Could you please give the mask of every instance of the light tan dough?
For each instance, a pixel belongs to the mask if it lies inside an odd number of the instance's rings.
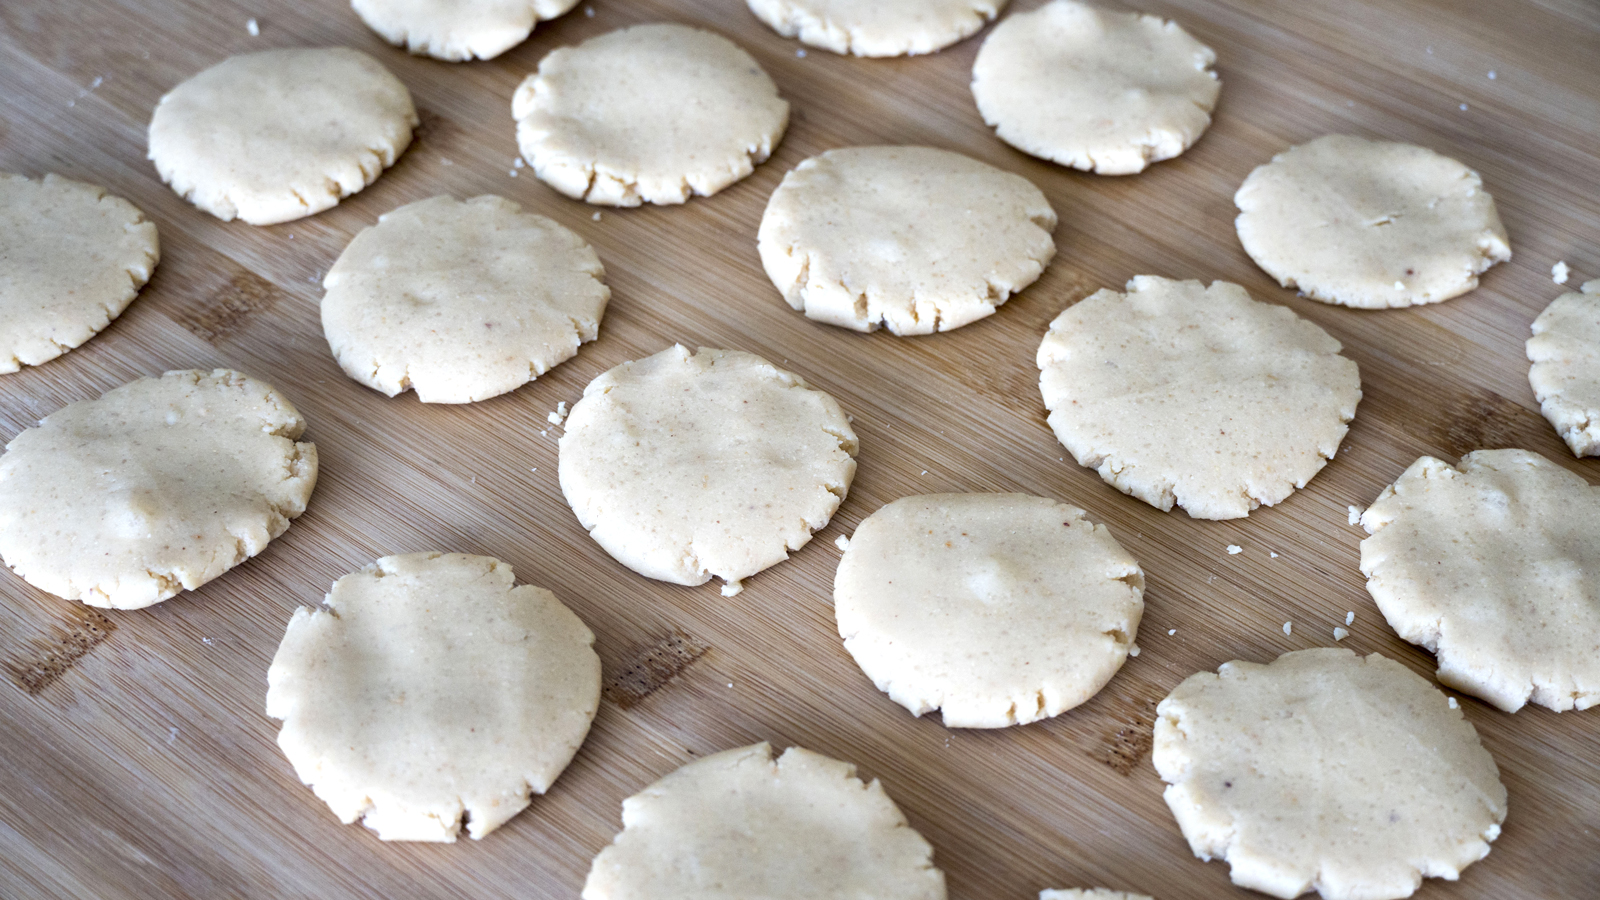
[[[701,348],[696,354],[677,344],[650,357],[622,364],[593,379],[568,417],[559,444],[559,480],[566,499],[589,534],[617,560],[645,577],[696,586],[716,576],[728,583],[723,593],[737,592],[738,581],[782,561],[824,527],[844,497],[856,470],[857,439],[836,400],[750,352]]]
[[[1051,235],[1058,219],[1041,191],[1026,179],[952,152],[927,147],[884,147],[839,148],[806,160],[788,173],[769,199],[758,233],[758,247],[765,270],[790,306],[819,321],[863,332],[882,326],[901,336],[951,330],[992,314],[998,305],[1037,279],[1056,251]]]
[[[1306,484],[1336,453],[1361,397],[1357,364],[1340,354],[1341,345],[1318,326],[1283,307],[1256,302],[1238,285],[1137,276],[1128,283],[1126,294],[1104,289],[1064,311],[1052,324],[1036,355],[1050,427],[1079,464],[1096,470],[1106,482],[1164,511],[1176,503],[1197,519],[1241,518],[1259,505],[1275,505]]]
[[[1538,455],[1524,450],[1480,450],[1463,456],[1458,469],[1430,456],[1417,459],[1362,515],[1361,524],[1371,536],[1362,541],[1360,564],[1370,594],[1399,636],[1437,654],[1439,681],[1513,713],[1529,701],[1557,711],[1588,708],[1600,701],[1600,489]]]
[[[547,589],[525,585],[514,588],[512,567],[491,557],[430,552],[385,557],[335,582],[321,609],[297,608],[268,671],[267,715],[284,720],[277,740],[299,776],[347,824],[360,819],[382,839],[454,842],[463,824],[474,839],[481,838],[529,806],[530,792],[544,794],[576,754],[598,709],[601,667],[589,628]]]
[[[1600,456],[1600,279],[1584,283],[1579,292],[1569,292],[1556,299],[1532,323],[1533,336],[1526,343],[1526,353],[1531,363],[1529,381],[1544,414],[1576,456]]]
[[[1492,197],[1483,189],[1480,176],[1457,161],[1422,147],[1330,134],[1284,152],[1252,171],[1235,195],[1237,233],[1249,257],[1282,285],[1318,301],[1360,308],[1379,309],[1442,302],[1474,289],[1483,270],[1511,258],[1511,250]]]
[[[757,17],[784,37],[798,37],[802,43],[839,53],[867,57],[887,57],[933,53],[974,34],[999,14],[1007,0],[785,0],[747,0],[750,9]]]
[[[579,0],[352,0],[352,7],[366,25],[392,44],[405,48],[412,53],[449,61],[493,58],[527,39],[538,22],[557,18],[572,9]]]
[[[1150,896],[1102,888],[1084,889],[1042,890],[1039,896],[1039,900],[1154,900]]]
[[[149,126],[149,155],[163,180],[187,201],[227,222],[236,217],[254,225],[281,223],[323,211],[371,183],[406,149],[419,122],[407,87],[372,57],[346,47],[276,50],[233,56],[177,85],[158,102]]]
[[[233,371],[220,369],[207,373],[192,369],[138,379],[93,399],[69,404],[15,437],[0,458],[0,558],[28,582],[45,591],[94,606],[122,609],[143,608],[204,584],[261,551],[305,510],[319,473],[315,445],[297,441],[307,425],[289,401],[268,384]]]
[[[972,91],[982,118],[1003,141],[1025,152],[1069,167],[1109,175],[1140,173],[1150,163],[1176,157],[1197,141],[1208,126],[1221,86],[1214,71],[1215,53],[1173,22],[1153,16],[1102,9],[1074,0],[1055,0],[1030,12],[1010,14],[985,40],[972,69]]]
[[[970,494],[913,495],[888,504],[860,523],[840,561],[834,583],[834,613],[847,650],[879,689],[917,716],[941,708],[945,727],[993,728],[1024,724],[1060,714],[1094,696],[1120,668],[1132,647],[1143,610],[1143,573],[1103,525],[1089,523],[1083,510],[1049,499],[1019,494]]]
[[[761,743],[692,761],[623,802],[623,831],[595,858],[581,895],[584,900],[808,900],[815,898],[871,898],[875,900],[942,900],[946,895],[943,873],[932,865],[932,847],[909,824],[877,780],[863,785],[852,765],[793,746],[775,759],[770,745]]]
[[[1319,648],[1287,653],[1267,665],[1236,661],[1188,677],[1157,707],[1152,760],[1167,786],[1164,797],[1196,857],[1229,861],[1233,883],[1285,899],[1315,890],[1326,900],[1382,900],[1411,896],[1426,876],[1455,880],[1464,867],[1486,856],[1505,818],[1507,796],[1493,759],[1481,745],[1475,729],[1441,692],[1400,664],[1376,654],[1362,658],[1345,649]]]
[[[157,229],[137,207],[99,187],[47,174],[40,180],[0,172],[0,374],[18,372],[23,365],[39,365],[85,343],[126,309],[150,277],[160,257]]]
[[[445,195],[403,206],[380,217],[377,225],[358,233],[325,276],[321,310],[324,331],[334,355],[350,378],[391,396],[414,388],[422,402],[461,403],[476,401],[514,390],[576,354],[580,343],[595,340],[610,294],[598,256],[578,235],[546,217],[521,212],[519,204],[487,194],[462,202]]]
[[[683,204],[693,194],[708,196],[747,176],[772,153],[787,127],[789,107],[770,78],[749,54],[721,35],[677,24],[645,24],[619,30],[550,52],[514,93],[513,108],[520,150],[539,178],[564,194],[596,205],[631,207],[642,203]]]

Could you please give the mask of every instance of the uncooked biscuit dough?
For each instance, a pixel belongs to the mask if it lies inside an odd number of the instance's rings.
[[[1084,889],[1042,890],[1039,896],[1039,900],[1154,900],[1150,896],[1102,888]]]
[[[414,387],[423,402],[462,403],[484,399],[515,389],[573,356],[582,342],[595,340],[611,292],[602,281],[605,272],[594,250],[574,233],[544,216],[522,213],[519,204],[488,194],[463,202],[443,195],[392,210],[352,240],[325,277],[321,319],[329,344],[344,371],[357,381],[391,396]]]
[[[573,8],[579,0],[352,0],[352,7],[366,25],[392,44],[406,48],[410,52],[449,61],[493,58],[528,38],[538,22],[559,17]]]
[[[972,91],[982,118],[1004,141],[1025,152],[1069,167],[1109,175],[1140,173],[1150,163],[1178,156],[1194,143],[1209,126],[1221,85],[1214,71],[1215,53],[1173,22],[1153,16],[1100,9],[1074,0],[1055,0],[1032,11],[1010,15],[987,36],[972,69]]]
[[[820,0],[746,0],[756,16],[784,37],[798,37],[801,42],[837,53],[868,57],[887,57],[931,53],[962,40],[993,21],[1006,4],[1004,0]]]
[[[1235,884],[1287,899],[1315,889],[1327,900],[1380,900],[1410,896],[1426,877],[1457,878],[1463,868],[1486,855],[1505,818],[1507,795],[1492,757],[1482,747],[1475,729],[1441,692],[1402,665],[1376,654],[1362,658],[1345,649],[1321,648],[1287,653],[1268,665],[1235,661],[1185,679],[1157,708],[1152,761],[1168,785],[1164,796],[1193,852],[1202,859],[1225,858]]]
[[[269,385],[234,371],[220,369],[207,373],[192,369],[138,379],[94,399],[69,404],[15,437],[0,458],[0,558],[27,581],[48,592],[94,606],[124,609],[143,608],[205,583],[261,551],[304,511],[319,473],[315,445],[297,441],[307,424],[290,402]]]
[[[1252,171],[1235,195],[1237,233],[1249,257],[1281,284],[1319,301],[1361,308],[1388,308],[1442,302],[1476,288],[1480,272],[1511,258],[1511,250],[1492,197],[1483,189],[1480,175],[1455,160],[1415,145],[1374,141],[1346,135],[1328,135],[1286,151]]]
[[[1600,702],[1600,545],[1600,489],[1538,455],[1524,450],[1482,450],[1465,455],[1458,468],[1432,457],[1420,458],[1363,513],[1361,523],[1371,536],[1362,541],[1360,564],[1370,594],[1400,637],[1436,653],[1440,682],[1483,699],[1509,712],[1530,702],[1558,711],[1587,708]]]
[[[149,127],[149,155],[163,180],[192,204],[226,221],[238,218],[255,226],[285,222],[326,210],[374,181],[408,146],[419,120],[406,86],[372,57],[347,47],[312,49],[278,49],[230,57],[177,86],[159,100]]]
[[[1526,353],[1531,363],[1529,381],[1544,414],[1576,456],[1600,456],[1600,279],[1584,283],[1579,292],[1569,292],[1554,300],[1532,324],[1533,336],[1526,343]]]
[[[1126,295],[1105,289],[1065,310],[1052,324],[1038,351],[1041,389],[1052,429],[1080,465],[1096,469],[1106,482],[1165,511],[1177,503],[1196,519],[1240,518],[1259,505],[1275,505],[1303,486],[1335,455],[1362,396],[1356,363],[1339,354],[1341,345],[1319,327],[1284,307],[1255,302],[1239,285],[1137,276],[1128,283]]]
[[[882,326],[899,335],[948,331],[992,314],[999,304],[1037,279],[1056,251],[1051,235],[1058,219],[1041,191],[1026,179],[952,152],[927,147],[846,147],[806,160],[787,174],[769,200],[758,233],[758,247],[765,270],[790,306],[821,322],[867,332]]]
[[[18,371],[24,365],[39,365],[85,343],[123,312],[150,277],[160,257],[157,229],[137,207],[99,187],[48,174],[41,180],[0,172],[0,374]]]
[[[702,348],[697,354],[677,345],[649,357],[617,366],[593,380],[569,414],[559,446],[559,480],[567,501],[591,536],[619,562],[648,577],[685,585],[705,584],[714,574],[736,591],[737,582],[785,559],[824,527],[846,493],[856,469],[857,439],[836,400],[750,352]]]
[[[1083,510],[1049,499],[1019,494],[970,494],[917,495],[892,502],[860,522],[838,566],[834,586],[834,611],[845,646],[876,686],[917,716],[941,708],[945,727],[994,728],[1037,721],[1077,706],[1098,692],[1123,664],[1134,641],[1143,610],[1143,576],[1140,567],[1103,526],[1088,521]]]
[[[519,148],[538,177],[562,193],[598,205],[629,207],[643,203],[678,204],[695,194],[708,196],[751,174],[753,167],[768,158],[786,130],[789,108],[772,81],[748,53],[717,34],[677,24],[647,24],[618,30],[549,53],[517,90],[512,101]]]
[[[932,847],[907,821],[876,779],[864,785],[852,765],[794,746],[775,759],[768,743],[718,753],[685,765],[623,802],[623,831],[596,856],[582,892],[583,900],[809,900],[813,898],[872,898],[876,900],[942,900],[946,895],[943,873],[932,865]]]
[[[581,746],[599,705],[601,666],[587,626],[544,587],[515,586],[511,566],[491,557],[432,552],[389,556],[335,582],[321,609],[297,608],[269,669],[266,712],[284,721],[277,740],[299,776],[347,824],[360,819],[382,839],[453,842],[463,824],[475,840],[496,829],[529,805],[531,793],[545,794]]]

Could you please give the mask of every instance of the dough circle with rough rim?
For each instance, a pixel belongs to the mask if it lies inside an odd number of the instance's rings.
[[[1251,172],[1235,195],[1237,234],[1250,258],[1284,287],[1297,289],[1307,298],[1369,310],[1442,302],[1476,288],[1480,272],[1511,258],[1511,250],[1492,197],[1483,189],[1480,176],[1457,161],[1422,147],[1330,134],[1287,150]]]
[[[1496,766],[1471,724],[1441,691],[1400,664],[1376,654],[1362,658],[1345,649],[1319,648],[1286,653],[1267,665],[1235,661],[1185,679],[1157,707],[1152,761],[1167,786],[1164,797],[1196,857],[1229,861],[1233,883],[1285,899],[1316,889],[1327,900],[1379,900],[1411,896],[1426,876],[1455,879],[1466,866],[1486,856],[1505,818],[1507,795]]]
[[[1051,235],[1058,219],[1041,191],[1026,179],[956,153],[926,147],[881,146],[836,149],[806,160],[788,173],[769,199],[758,233],[758,248],[766,273],[792,307],[819,321],[860,331],[874,331],[881,325],[900,336],[955,329],[993,313],[996,307],[1037,279],[1056,251]]]
[[[366,25],[392,44],[405,48],[410,52],[448,61],[494,58],[527,39],[538,22],[557,18],[573,8],[579,0],[352,0],[352,7]]]
[[[1102,526],[1088,521],[1083,510],[1050,499],[1026,495],[969,493],[911,496],[890,503],[860,522],[838,566],[834,584],[834,611],[846,648],[879,689],[917,716],[941,708],[945,727],[993,728],[1024,724],[1060,714],[1090,699],[1120,668],[1132,647],[1143,610],[1143,574],[1138,564]]]
[[[277,741],[301,778],[346,824],[360,819],[382,839],[453,842],[463,824],[474,839],[482,838],[528,806],[531,793],[544,794],[576,754],[598,709],[601,669],[590,629],[546,588],[515,586],[511,566],[491,557],[432,552],[387,556],[335,582],[321,609],[297,608],[268,671],[267,715],[284,720]]]
[[[1551,303],[1532,323],[1533,336],[1526,341],[1526,352],[1530,363],[1529,380],[1544,415],[1577,457],[1600,456],[1600,279],[1584,283],[1580,291],[1566,293]]]
[[[794,746],[775,759],[768,743],[724,751],[687,764],[622,802],[623,830],[594,859],[582,893],[583,900],[808,900],[815,898],[871,898],[875,900],[942,900],[946,895],[943,873],[932,864],[932,846],[913,828],[876,779],[864,785],[852,765]]]
[[[152,275],[159,258],[158,230],[137,207],[100,187],[47,174],[40,180],[0,172],[0,374],[18,371],[24,365],[39,365],[85,343],[125,310]]]
[[[159,100],[149,125],[149,155],[162,179],[187,201],[227,222],[237,217],[254,226],[286,222],[325,210],[371,183],[408,147],[419,120],[406,86],[372,57],[351,48],[274,49],[231,57],[182,82]]]
[[[390,396],[414,388],[422,402],[461,403],[476,401],[514,390],[576,354],[580,343],[595,340],[610,294],[598,256],[579,236],[547,217],[521,212],[519,204],[489,194],[462,202],[443,195],[403,206],[381,216],[377,224],[355,235],[323,280],[322,322],[330,347],[348,376]]]
[[[751,174],[755,165],[768,158],[786,130],[790,108],[770,78],[747,52],[720,35],[678,24],[647,24],[621,29],[548,54],[518,88],[512,101],[519,149],[538,177],[565,195],[599,205],[629,207],[644,203],[679,204],[694,194],[709,196]]]
[[[1138,173],[1152,163],[1177,156],[1193,144],[1209,126],[1221,85],[1213,69],[1216,54],[1175,23],[1154,16],[1100,9],[1074,0],[1054,0],[1035,10],[1006,17],[985,40],[972,69],[972,91],[981,115],[1003,141],[1027,153],[1073,168],[1109,175]]]
[[[1362,395],[1356,363],[1340,354],[1341,345],[1318,326],[1283,307],[1254,301],[1242,287],[1219,280],[1210,285],[1140,275],[1128,282],[1126,294],[1104,289],[1064,311],[1051,325],[1036,355],[1050,427],[1079,464],[1096,470],[1106,482],[1164,511],[1176,503],[1196,519],[1242,518],[1259,505],[1275,505],[1306,484],[1335,455]]]
[[[261,551],[304,511],[319,474],[314,444],[297,442],[307,425],[290,402],[267,383],[220,368],[209,373],[191,369],[138,379],[92,399],[68,404],[13,439],[0,459],[0,558],[27,581],[45,591],[94,606],[122,609],[143,608],[204,584]]]
[[[1481,450],[1465,455],[1457,468],[1431,456],[1417,459],[1360,517],[1369,536],[1361,542],[1360,566],[1370,593],[1398,636],[1437,654],[1439,681],[1512,713],[1529,701],[1560,712],[1600,704],[1600,489],[1535,453],[1522,450]]]
[[[933,53],[975,33],[999,15],[1008,0],[846,0],[747,0],[748,6],[757,17],[784,37],[797,37],[803,43],[837,53],[868,57],[887,57]]]

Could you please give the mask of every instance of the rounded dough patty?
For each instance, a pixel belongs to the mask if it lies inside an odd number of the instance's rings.
[[[924,147],[861,147],[833,150],[807,160],[788,173],[769,199],[758,233],[758,248],[767,274],[792,307],[821,322],[870,332],[882,325],[899,336],[947,331],[992,314],[1008,297],[1035,281],[1056,251],[1050,234],[1058,220],[1042,192],[1026,179],[955,153]]]
[[[1282,285],[1322,302],[1372,309],[1442,302],[1476,288],[1479,274],[1512,255],[1492,197],[1483,189],[1480,176],[1460,163],[1423,147],[1330,134],[1284,152],[1252,171],[1235,195],[1237,233],[1249,257]]]
[[[187,201],[227,222],[237,217],[253,225],[282,223],[323,211],[373,182],[406,148],[419,121],[407,88],[375,59],[354,49],[281,49],[234,56],[195,75],[160,98],[149,125],[149,155],[162,179]]]
[[[1600,456],[1600,279],[1584,283],[1580,291],[1566,293],[1551,303],[1532,323],[1533,336],[1526,341],[1526,352],[1530,363],[1529,380],[1543,413],[1577,457]]]
[[[24,365],[39,365],[85,343],[125,310],[152,275],[159,258],[158,230],[137,207],[99,187],[48,174],[41,180],[0,172],[0,374],[16,372]]]
[[[307,425],[289,401],[269,385],[234,371],[219,369],[209,373],[189,369],[138,379],[94,399],[69,404],[15,437],[0,458],[0,557],[23,578],[45,591],[94,606],[124,609],[143,608],[205,583],[262,550],[304,511],[319,473],[315,445],[296,441]]]
[[[1196,857],[1229,861],[1233,883],[1285,899],[1316,889],[1325,900],[1378,900],[1411,896],[1425,876],[1455,879],[1464,867],[1486,856],[1505,818],[1507,796],[1494,761],[1482,747],[1475,729],[1441,692],[1402,665],[1376,654],[1362,658],[1344,649],[1320,648],[1287,653],[1268,665],[1235,661],[1185,679],[1157,708],[1152,761],[1167,786],[1164,797]]]
[[[611,292],[603,282],[604,270],[594,250],[574,233],[544,216],[522,213],[519,204],[490,194],[462,202],[443,195],[389,211],[351,241],[325,277],[321,320],[332,351],[349,377],[391,396],[414,387],[423,402],[466,403],[512,391],[575,355],[581,342],[594,341]]]
[[[884,900],[942,900],[946,895],[943,873],[932,865],[932,847],[916,832],[876,780],[864,785],[851,765],[793,746],[776,759],[768,743],[723,752],[689,763],[623,802],[623,831],[595,857],[582,893],[583,900],[807,900],[824,897]]]
[[[1039,896],[1039,900],[1154,900],[1150,896],[1101,888],[1091,889],[1072,889],[1042,890]]]
[[[360,818],[384,840],[454,841],[463,823],[473,838],[481,838],[528,806],[531,792],[544,794],[574,756],[588,731],[599,702],[601,667],[590,630],[547,589],[526,585],[514,588],[512,567],[494,558],[462,554],[416,553],[385,557],[335,582],[321,609],[297,608],[268,671],[267,714],[284,721],[277,740],[300,778],[347,824]]]
[[[538,22],[556,18],[572,9],[579,0],[352,0],[352,6],[366,25],[392,44],[406,48],[410,52],[448,61],[493,58],[527,39]]]
[[[886,57],[932,53],[970,36],[997,17],[1007,0],[785,0],[747,0],[751,12],[784,37],[798,37],[801,42],[837,53],[868,57]]]
[[[916,715],[942,708],[945,727],[990,728],[1024,724],[1060,714],[1094,696],[1120,668],[1132,647],[1143,610],[1143,571],[1103,526],[1088,522],[1082,509],[1044,498],[1018,494],[945,494],[905,497],[881,508],[859,524],[838,566],[834,584],[834,611],[846,648],[878,688]]]
[[[1284,307],[1255,302],[1239,285],[1135,276],[1126,294],[1104,289],[1066,310],[1052,322],[1036,356],[1051,429],[1080,465],[1096,469],[1106,482],[1164,511],[1176,503],[1197,519],[1241,518],[1259,505],[1274,505],[1305,485],[1336,453],[1362,395],[1356,363],[1340,355],[1341,345],[1319,327]]]

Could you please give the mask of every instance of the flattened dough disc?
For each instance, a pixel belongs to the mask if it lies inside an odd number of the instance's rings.
[[[1533,336],[1526,341],[1526,353],[1531,363],[1529,381],[1544,414],[1576,456],[1600,456],[1600,279],[1583,284],[1580,291],[1566,293],[1551,303],[1532,324]]]
[[[406,48],[410,52],[448,61],[493,58],[527,39],[538,22],[559,17],[573,8],[579,0],[352,0],[352,6],[364,23],[392,44]]]
[[[992,21],[1006,5],[1005,0],[820,0],[746,0],[753,14],[784,37],[798,37],[801,42],[837,53],[868,57],[887,57],[931,53],[962,40]]]

